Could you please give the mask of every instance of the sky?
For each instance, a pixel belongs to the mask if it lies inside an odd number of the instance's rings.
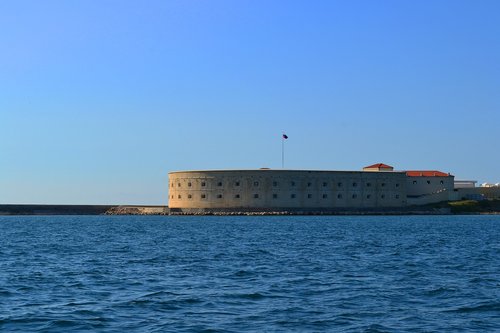
[[[367,1],[217,0],[82,1],[15,1],[0,1],[0,204],[167,204],[168,172],[177,170],[281,168],[281,135],[286,132],[285,161],[286,169],[358,170],[369,164],[384,162],[400,170],[439,170],[452,173],[456,178],[500,183],[500,0]]]

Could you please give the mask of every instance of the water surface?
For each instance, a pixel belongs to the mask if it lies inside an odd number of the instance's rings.
[[[489,332],[500,331],[500,216],[345,216],[265,217],[73,216],[20,216],[0,218],[0,331],[19,332],[166,332],[307,332],[328,331],[351,332],[423,332],[438,331]]]

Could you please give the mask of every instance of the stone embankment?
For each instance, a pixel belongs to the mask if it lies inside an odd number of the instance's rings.
[[[166,206],[116,206],[111,208],[104,213],[107,215],[168,215],[168,210]]]

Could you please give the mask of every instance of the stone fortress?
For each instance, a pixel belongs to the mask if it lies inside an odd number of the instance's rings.
[[[168,205],[171,211],[191,213],[198,211],[204,212],[257,210],[268,211],[304,211],[379,210],[396,209],[451,200],[457,200],[464,197],[478,195],[477,188],[455,188],[454,176],[440,171],[428,170],[395,171],[393,167],[382,163],[366,166],[362,171],[324,171],[268,169],[245,170],[179,171],[169,173],[169,200]]]

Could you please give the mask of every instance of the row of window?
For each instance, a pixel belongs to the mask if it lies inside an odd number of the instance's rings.
[[[261,184],[257,181],[254,181],[253,184],[254,187],[257,187]],[[279,186],[279,183],[277,181],[273,181],[272,185],[275,187]],[[239,187],[241,183],[239,182],[241,181],[236,181],[235,183],[234,181],[234,186]],[[291,180],[290,185],[290,186],[294,187],[296,186],[296,182]],[[217,182],[217,187],[222,187],[224,183],[220,182]],[[343,187],[343,183],[338,181],[337,186],[339,187]],[[328,187],[328,182],[323,182],[322,185],[324,187]],[[353,187],[357,187],[358,183],[353,181],[352,186]],[[206,186],[206,182],[201,182],[201,187],[205,187]],[[371,187],[372,183],[369,182],[365,184],[367,187]],[[188,187],[192,187],[192,183],[188,181],[187,185]],[[308,181],[307,186],[307,187],[311,187],[313,183],[309,182]],[[380,186],[385,188],[386,184],[387,183],[381,183]],[[396,182],[395,187],[399,187],[400,185],[401,184],[397,183]],[[180,182],[176,186],[181,187],[182,186]],[[171,183],[171,187],[174,187],[174,183]],[[416,184],[415,180],[413,184]],[[430,183],[429,180],[428,183]],[[442,180],[441,183],[443,183]]]
[[[238,194],[235,194],[234,197],[236,199],[240,199],[242,195]],[[206,194],[201,194],[200,197],[201,199],[205,199],[207,198]],[[253,194],[253,198],[256,199],[260,198],[259,194]],[[352,194],[351,198],[355,199],[358,198],[358,194]],[[296,194],[291,194],[289,198],[294,199],[297,197]],[[308,199],[312,199],[314,195],[310,194],[306,194]],[[322,199],[326,199],[328,198],[328,194],[322,194]],[[372,198],[372,194],[367,194],[365,199],[369,199]],[[222,200],[223,196],[223,195],[218,193],[217,198]],[[276,199],[278,198],[278,194],[273,194],[271,198]],[[338,193],[337,198],[342,200],[343,196],[343,195]],[[381,193],[380,198],[385,200],[386,196],[386,195]],[[187,197],[188,199],[192,199],[192,195],[188,193]],[[394,197],[395,199],[399,199],[400,195],[396,194]],[[178,194],[177,199],[182,199],[182,195]],[[171,199],[174,199],[174,195],[171,195]]]
[[[259,186],[259,182],[254,180],[253,184],[254,188]],[[280,185],[277,181],[273,181],[273,187],[276,187]],[[240,181],[237,181],[233,183],[237,187],[241,185]],[[290,184],[292,187],[296,186],[296,182],[291,180]],[[222,187],[224,183],[220,182],[217,182],[217,187]],[[342,188],[343,184],[343,183],[338,181],[337,186]],[[322,185],[324,187],[328,187],[328,182],[323,182]],[[353,181],[352,186],[353,187],[357,187],[358,183]],[[367,187],[371,187],[373,183],[367,182],[366,185]],[[206,186],[206,182],[201,182],[201,187],[205,187]],[[187,185],[188,187],[192,187],[192,183],[188,181]],[[307,187],[311,187],[313,183],[309,182],[308,181],[307,186]],[[386,184],[387,183],[381,183],[380,186],[385,188]],[[427,180],[426,182],[427,184],[431,184],[431,180]],[[442,179],[439,183],[443,186],[444,182]],[[400,187],[399,183],[395,183],[395,187]],[[417,180],[414,180],[413,183],[415,185],[418,183]],[[176,186],[181,187],[181,183],[178,183]],[[170,187],[174,187],[174,183],[172,183]]]
[[[417,180],[414,180],[413,183],[413,185],[416,185],[418,183]],[[444,182],[442,179],[439,183],[442,185],[444,184]],[[426,181],[427,184],[431,184],[431,181],[429,180]]]

